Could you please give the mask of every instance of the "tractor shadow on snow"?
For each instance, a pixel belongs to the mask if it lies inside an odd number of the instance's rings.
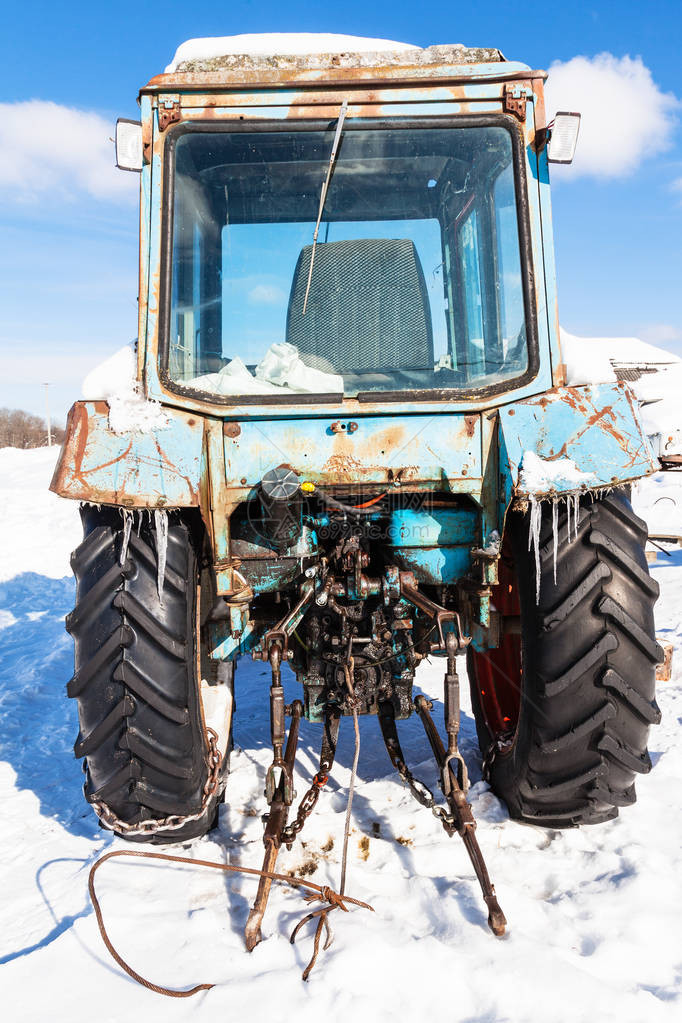
[[[73,607],[75,588],[72,578],[51,579],[29,571],[0,584],[0,613],[5,612],[9,621],[0,630],[0,705],[2,716],[0,755],[15,771],[17,789],[32,791],[40,802],[40,816],[54,820],[75,836],[92,838],[98,834],[98,826],[82,795],[82,770],[72,751],[78,728],[76,706],[66,696],[65,687],[73,672],[72,642],[64,628],[64,617]]]
[[[65,687],[73,672],[73,642],[64,627],[64,618],[74,604],[74,582],[71,578],[53,579],[34,573],[24,573],[0,585],[0,705],[3,723],[0,738],[0,755],[16,771],[16,789],[32,792],[38,800],[40,816],[53,820],[75,837],[100,840],[105,836],[82,796],[82,770],[72,751],[78,728],[76,704],[65,696]],[[362,853],[361,842],[389,841],[396,854],[396,869],[415,877],[420,868],[410,842],[404,840],[391,809],[405,790],[389,762],[376,717],[360,718],[361,750],[353,812],[351,860]],[[269,748],[269,671],[264,664],[241,658],[236,677],[235,743],[251,761],[253,776],[253,805],[263,812],[264,754]],[[354,736],[351,718],[342,720],[335,769],[315,813],[326,815],[338,849],[341,844],[346,796],[345,782],[353,760]],[[456,885],[457,863],[469,874],[465,858],[453,856],[453,876],[431,878],[423,893],[423,911],[437,929],[440,921],[433,902],[434,886],[440,899],[453,892],[463,917],[485,928],[485,916],[470,885]],[[437,775],[419,719],[415,715],[398,726],[407,762],[437,795]],[[220,827],[210,835],[217,844],[227,840],[245,865],[260,866],[261,843],[231,844],[228,835],[237,833],[244,816],[231,806],[229,781],[227,805],[221,809]],[[298,785],[299,799],[318,766],[321,726],[302,721],[298,763],[303,777]],[[241,889],[229,875],[224,878],[230,907],[230,925],[241,933],[254,895],[249,884]],[[480,779],[480,757],[472,716],[462,713],[461,745],[474,783]],[[363,783],[377,778],[396,786],[391,802],[370,799],[361,791]],[[36,944],[36,949],[55,939],[79,917],[90,913],[90,906],[56,921],[54,930]],[[300,689],[291,671],[284,671],[287,702],[300,696]],[[431,817],[414,803],[414,836]],[[295,904],[282,917],[285,927],[300,920],[300,910]],[[433,710],[439,726],[443,707],[438,701]],[[433,698],[440,695],[436,683],[426,693]],[[441,832],[443,844],[454,842]]]
[[[93,814],[82,798],[82,769],[72,750],[79,729],[75,702],[66,698],[65,687],[73,672],[73,643],[64,626],[64,616],[73,608],[75,588],[72,578],[53,579],[34,573],[24,573],[0,585],[0,706],[2,710],[0,753],[16,772],[17,789],[32,791],[40,801],[41,816],[53,819],[75,835],[92,838],[100,833]],[[239,663],[236,678],[235,743],[249,755],[269,748],[269,671],[266,666],[245,657]],[[397,790],[403,787],[389,762],[376,717],[360,717],[361,751],[358,772],[359,783],[393,776]],[[419,719],[413,714],[409,720],[397,723],[408,765],[413,768],[430,759],[426,739]],[[318,767],[321,726],[302,721],[298,760],[302,771],[311,779]],[[480,780],[480,759],[473,718],[462,712],[461,745],[473,782]],[[352,765],[354,741],[351,718],[342,721],[335,766],[348,771]],[[287,702],[302,696],[292,672],[285,668],[283,678]],[[254,762],[253,797],[260,801],[263,787],[262,769]],[[437,789],[435,764],[427,763],[426,783]],[[432,698],[439,698],[438,682],[427,691],[415,684],[415,694],[423,691]],[[434,707],[434,716],[442,731],[442,705],[439,700]],[[345,798],[332,773],[331,792]],[[3,623],[2,611],[8,613],[8,621]],[[462,669],[462,688],[467,683]]]

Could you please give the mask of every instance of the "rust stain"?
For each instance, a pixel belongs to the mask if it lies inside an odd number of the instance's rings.
[[[87,444],[89,425],[87,410],[82,403],[77,403],[74,407],[74,422],[73,447],[74,469],[74,476],[81,484],[85,486],[86,482],[82,477],[82,462]]]
[[[223,425],[223,432],[224,436],[230,438],[234,438],[238,437],[241,433],[241,428],[239,424],[235,422],[225,422]]]
[[[552,461],[557,460],[568,457],[567,450],[567,446],[568,442],[564,442],[558,452],[549,454],[546,456],[542,456],[548,461]],[[575,437],[571,439],[571,443],[572,443],[579,438]]]
[[[400,483],[402,483],[413,480],[418,479],[420,475],[420,467],[416,465],[411,465],[401,468],[395,475],[395,480]]]
[[[511,81],[529,82],[546,78],[546,72],[539,70],[506,70],[503,62],[498,63],[500,68],[483,75],[474,72],[462,73],[461,66],[448,61],[417,66],[406,64],[394,66],[339,67],[338,60],[323,68],[273,66],[255,68],[240,66],[208,71],[180,71],[155,75],[140,92],[176,92],[180,89],[208,89],[270,85],[295,88],[319,84],[336,87],[360,83],[370,88],[387,84],[414,84],[418,86],[424,82],[458,84],[462,87],[478,82],[493,84]]]
[[[109,461],[99,464],[86,470],[80,468],[79,472],[74,473],[83,485],[88,484],[81,478],[116,464],[126,458],[132,449],[133,443],[133,438],[131,438],[125,450]]]
[[[322,473],[328,473],[344,477],[351,477],[362,470],[367,470],[356,458],[349,454],[332,454],[322,468]]]
[[[470,439],[474,436],[477,423],[478,419],[478,415],[466,415],[464,418],[465,430],[466,430],[466,434]]]
[[[160,446],[158,439],[154,437],[155,446],[160,457],[164,464],[174,472],[179,478],[184,480],[187,486],[191,498],[192,504],[199,504],[199,495],[189,476],[180,472],[171,460],[167,456]]]

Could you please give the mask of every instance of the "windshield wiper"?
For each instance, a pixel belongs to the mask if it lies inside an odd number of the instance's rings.
[[[316,247],[320,225],[324,209],[328,189],[337,155],[342,130],[348,107],[348,99],[344,99],[340,111],[326,174],[321,190],[318,214],[314,234],[307,282],[303,306],[302,314],[305,316],[311,283]]]

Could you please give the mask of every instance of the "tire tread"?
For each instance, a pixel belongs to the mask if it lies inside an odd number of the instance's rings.
[[[644,552],[647,527],[633,512],[625,488],[592,500],[589,495],[581,499],[576,539],[572,521],[570,535],[565,507],[560,513],[555,585],[551,507],[543,509],[539,548],[540,562],[540,601],[535,605],[534,552],[528,552],[528,514],[510,513],[507,526],[519,577],[524,658],[531,678],[524,678],[520,725],[513,743],[491,761],[490,779],[493,789],[506,801],[513,817],[555,828],[613,820],[620,808],[636,801],[634,779],[652,768],[647,746],[649,726],[660,722],[660,711],[655,700],[655,668],[664,655],[655,637],[653,606],[660,588],[649,575]],[[469,661],[473,706],[482,749],[487,750],[491,742],[476,689],[474,658]]]
[[[143,820],[196,813],[200,808],[207,775],[206,746],[196,671],[194,630],[197,593],[197,557],[189,527],[178,514],[169,520],[168,558],[162,603],[156,591],[156,534],[152,521],[131,534],[124,566],[120,565],[123,522],[117,510],[82,508],[86,536],[71,558],[77,584],[77,602],[66,623],[75,643],[75,670],[66,692],[78,702],[80,733],[74,748],[76,756],[85,760],[85,794],[89,802],[104,801],[123,822],[135,824]],[[133,841],[178,842],[205,833],[213,821],[217,800],[213,797],[201,819],[173,832],[131,837]]]

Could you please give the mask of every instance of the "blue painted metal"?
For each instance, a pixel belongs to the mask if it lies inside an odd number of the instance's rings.
[[[502,494],[505,507],[515,498],[529,497],[519,484],[519,472],[525,451],[532,451],[540,457],[553,462],[565,458],[571,459],[580,471],[591,475],[580,489],[597,489],[625,483],[651,473],[658,468],[641,423],[637,404],[627,385],[620,383],[578,387],[558,388],[544,395],[502,407],[499,414],[500,432],[500,471],[503,477]],[[573,491],[577,487],[568,481],[559,481],[552,490],[536,495],[540,497]]]
[[[546,146],[534,157],[528,152],[529,166],[535,178],[533,187],[538,193],[538,213],[542,227],[540,242],[540,251],[542,252],[544,291],[546,306],[546,315],[544,319],[547,326],[554,385],[560,386],[565,383],[565,373],[561,359],[555,258],[553,237],[549,169]]]
[[[467,574],[471,566],[471,549],[480,543],[480,512],[474,507],[469,508],[420,510],[395,509],[389,518],[387,547],[391,558],[405,571],[413,572],[418,582],[434,585],[452,583]]]
[[[467,575],[471,568],[471,548],[463,545],[436,548],[405,547],[398,550],[389,548],[396,562],[402,570],[412,572],[417,582],[430,585],[453,584]]]
[[[236,660],[241,656],[250,652],[258,643],[262,636],[264,630],[255,626],[250,620],[245,626],[243,631],[233,632],[228,621],[224,622],[210,623],[208,627],[209,643],[209,656],[216,660]]]
[[[179,412],[169,414],[167,428],[153,432],[116,434],[109,429],[108,408],[105,402],[76,402],[69,412],[65,440],[50,488],[65,497],[88,502],[134,507],[154,508],[195,506],[200,503],[201,463],[203,435],[203,424],[191,415]]]
[[[394,509],[389,516],[388,535],[388,543],[395,549],[420,548],[456,546],[470,546],[480,541],[479,532],[480,516],[476,509],[463,507],[455,509],[437,508],[427,510],[419,509]]]
[[[333,419],[304,418],[292,423],[288,420],[259,421],[255,419],[240,421],[238,436],[225,438],[226,485],[245,494],[258,484],[268,470],[283,465],[293,468],[302,479],[321,486],[358,485],[366,484],[407,488],[417,481],[437,483],[440,489],[466,493],[479,489],[482,472],[480,417],[450,414],[442,404],[440,416],[372,416],[357,420],[356,431],[332,432]]]
[[[147,346],[149,277],[150,263],[149,259],[152,212],[151,179],[151,162],[144,162],[140,178],[140,272],[138,306],[138,376],[140,380],[144,379],[147,360]],[[143,144],[151,149],[151,124],[152,116],[151,99],[148,95],[140,97],[141,118],[144,126],[143,133]]]
[[[304,525],[296,545],[280,554],[271,548],[262,546],[237,538],[231,539],[231,550],[239,561],[239,572],[254,594],[273,593],[284,589],[300,575],[302,564],[310,564],[319,554],[316,531]]]

